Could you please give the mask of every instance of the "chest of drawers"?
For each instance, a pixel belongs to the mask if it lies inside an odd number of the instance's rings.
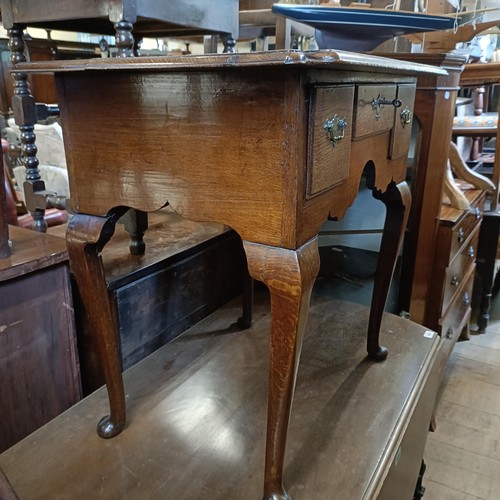
[[[466,211],[455,209],[446,204],[442,204],[439,222],[432,288],[433,296],[428,309],[428,325],[440,333],[442,338],[440,361],[443,368],[455,343],[463,331],[466,335],[469,324],[471,309],[470,305],[475,271],[475,260],[477,253],[477,247],[485,195],[483,191],[472,189],[463,191],[470,203],[470,209]]]

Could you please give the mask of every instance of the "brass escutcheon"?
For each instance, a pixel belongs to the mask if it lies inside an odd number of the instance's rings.
[[[377,121],[380,119],[381,107],[384,105],[391,105],[395,107],[396,108],[400,107],[402,105],[402,101],[399,99],[394,99],[390,100],[385,98],[379,94],[377,98],[372,100],[372,101],[371,105],[375,112],[375,118]]]

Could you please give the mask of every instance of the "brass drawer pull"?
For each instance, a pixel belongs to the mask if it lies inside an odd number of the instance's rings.
[[[453,338],[454,332],[452,328],[451,327],[447,330],[446,334],[446,338],[450,340]]]
[[[457,287],[459,285],[460,281],[459,276],[457,275],[453,275],[452,280],[451,278],[451,283],[450,283],[452,287]]]
[[[473,258],[475,255],[475,249],[473,245],[471,245],[468,250],[468,254],[469,258]]]
[[[457,239],[459,243],[462,243],[464,240],[464,231],[462,227],[460,227],[458,231],[458,235]]]
[[[405,127],[405,126],[410,124],[412,120],[412,111],[406,106],[400,113],[400,117],[402,126]]]
[[[468,293],[466,291],[463,296],[463,302],[465,305],[469,305],[470,301],[470,297]]]
[[[476,219],[480,219],[481,217],[481,212],[480,208],[476,207],[475,210],[475,217]]]
[[[394,99],[390,100],[388,99],[384,99],[379,93],[379,96],[375,99],[373,99],[371,104],[373,109],[375,110],[375,119],[378,121],[380,118],[381,107],[384,105],[391,105],[395,107],[396,108],[400,107],[402,105],[402,101],[398,99]]]
[[[325,131],[333,146],[344,138],[345,134],[345,130],[348,124],[346,118],[341,118],[336,114],[330,119],[325,120],[323,127]]]

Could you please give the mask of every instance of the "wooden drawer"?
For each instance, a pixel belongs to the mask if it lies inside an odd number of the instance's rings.
[[[396,109],[394,116],[394,124],[391,136],[390,151],[389,158],[396,159],[407,154],[410,144],[414,104],[416,88],[414,84],[398,85],[397,97],[402,103],[400,107]]]
[[[457,254],[452,261],[450,265],[446,270],[443,294],[442,312],[445,313],[452,300],[454,295],[473,265],[477,254],[477,248],[480,226],[477,224],[469,238],[462,246]]]
[[[474,266],[472,266],[449,307],[447,314],[441,319],[440,324],[439,331],[442,341],[440,352],[440,356],[438,360],[438,367],[442,368],[446,363],[449,356],[453,348],[463,329],[467,326],[471,310],[470,303],[474,278]]]
[[[326,190],[340,183],[348,177],[349,171],[352,131],[352,121],[354,93],[354,85],[349,86],[317,86],[312,89],[308,139],[307,180],[307,190],[306,197],[309,198]]]
[[[354,139],[358,139],[368,135],[377,134],[392,129],[394,124],[395,110],[396,108],[392,105],[383,105],[378,108],[374,107],[372,103],[378,99],[383,99],[391,101],[397,98],[397,86],[394,84],[385,84],[383,85],[359,85],[357,88],[355,111]]]
[[[468,212],[462,219],[453,229],[453,231],[450,248],[450,262],[459,251],[461,247],[471,234],[482,217],[484,198],[483,196],[478,204],[479,205],[472,205]]]

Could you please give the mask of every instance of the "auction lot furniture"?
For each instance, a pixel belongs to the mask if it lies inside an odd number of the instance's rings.
[[[81,396],[79,367],[69,274],[68,255],[63,239],[15,226],[9,226],[12,245],[11,257],[0,259],[0,451],[5,450],[80,400]]]
[[[401,310],[410,312],[410,319],[431,329],[439,332],[438,316],[430,310],[434,307],[432,283],[436,284],[434,274],[435,249],[439,246],[438,230],[444,179],[448,158],[456,96],[459,89],[459,77],[466,59],[464,55],[448,54],[391,54],[390,57],[418,63],[429,64],[446,70],[447,74],[423,74],[418,76],[415,102],[414,121],[418,123],[415,150],[415,160],[410,171],[412,205],[403,247],[399,305]]]
[[[2,26],[8,30],[12,65],[27,61],[23,36],[26,27],[106,34],[115,34],[118,57],[127,57],[138,53],[139,43],[143,36],[157,37],[214,34],[221,34],[226,52],[234,52],[235,40],[238,36],[238,0],[220,0],[215,10],[213,2],[206,0],[189,0],[188,5],[183,2],[165,2],[161,0],[104,0],[99,2],[83,0],[0,0]],[[34,99],[30,92],[26,74],[13,71],[14,89],[12,106],[21,134],[22,161],[26,169],[26,180],[24,187],[26,205],[34,220],[33,229],[43,232],[48,228],[43,213],[48,208],[65,208],[65,200],[47,190],[38,170],[37,148],[34,126],[38,118]],[[137,255],[144,252],[142,236],[147,224],[143,215],[132,211],[128,216],[129,232],[132,238],[131,252]]]
[[[464,120],[468,124],[462,123],[461,119],[457,117],[453,132],[457,136],[492,137],[496,138],[493,166],[492,180],[495,186],[491,201],[484,213],[480,231],[477,258],[477,266],[478,286],[481,296],[477,320],[478,330],[481,334],[485,332],[489,322],[489,317],[495,273],[495,264],[497,256],[497,248],[500,231],[500,217],[498,207],[498,200],[500,185],[500,129],[498,125],[498,109],[497,112],[489,115],[486,120],[481,116],[474,117],[476,120]],[[488,63],[482,64],[476,63],[466,65],[460,79],[460,84],[465,87],[479,87],[500,84],[500,63]]]
[[[106,388],[100,389],[0,456],[0,464],[21,499],[54,500],[101,498],[131,500],[146,498],[228,500],[255,500],[262,497],[263,463],[265,440],[262,424],[266,414],[266,395],[267,343],[270,318],[268,294],[256,292],[254,325],[245,332],[229,326],[240,311],[239,300],[232,301],[179,337],[124,373],[131,423],[123,433],[111,440],[101,440],[94,431],[94,418],[107,407]],[[329,499],[342,500],[396,500],[413,498],[438,384],[439,337],[421,326],[392,314],[384,313],[381,337],[390,350],[390,360],[377,364],[365,356],[365,333],[369,310],[367,306],[325,297],[317,289],[313,294],[294,400],[285,460],[285,480],[293,500]]]
[[[102,0],[98,2],[85,0],[1,0],[2,24],[7,30],[28,26],[41,28],[104,34],[115,34],[119,53],[123,56],[132,55],[137,37],[183,36],[216,33],[227,35],[233,39],[238,39],[238,0],[218,0],[218,9],[213,9],[213,2],[206,0],[189,0],[189,6],[182,2],[165,2],[161,0]]]
[[[456,341],[461,334],[467,338],[471,312],[472,291],[478,250],[478,242],[484,205],[485,192],[474,188],[462,181],[462,188],[471,208],[467,210],[462,210],[452,207],[449,202],[443,202],[440,213],[438,235],[438,244],[436,250],[433,279],[431,289],[433,294],[429,309],[429,317],[433,323],[439,325],[439,331],[443,339],[442,349],[448,357]]]
[[[99,253],[113,233],[115,222],[130,207],[146,212],[157,210],[168,202],[177,213],[191,220],[221,222],[233,228],[242,238],[251,276],[267,284],[271,294],[272,313],[270,349],[268,426],[264,488],[264,498],[287,498],[282,482],[283,457],[295,379],[311,289],[320,264],[316,238],[321,224],[329,215],[341,218],[356,196],[363,170],[374,193],[388,208],[368,328],[368,354],[379,361],[387,356],[387,350],[379,344],[380,322],[410,203],[410,194],[405,181],[416,73],[442,73],[441,69],[346,52],[323,51],[315,52],[278,51],[258,53],[148,59],[143,58],[20,64],[15,70],[29,73],[55,72],[68,164],[72,206],[75,212],[68,227],[67,240],[72,268],[98,340],[112,413],[100,421],[98,428],[101,437],[115,436],[125,426],[125,399],[116,342],[116,323],[110,308]],[[134,116],[134,129],[129,126],[129,116]],[[102,140],[112,134],[117,141]]]

